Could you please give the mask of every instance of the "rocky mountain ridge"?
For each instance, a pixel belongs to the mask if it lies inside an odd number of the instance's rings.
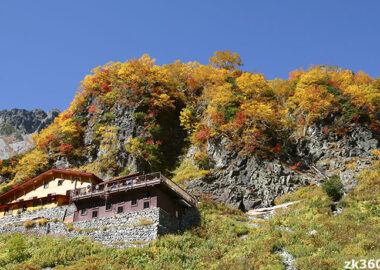
[[[29,111],[22,109],[14,109],[10,110],[4,110],[0,111],[0,159],[7,159],[15,155],[23,153],[32,148],[33,146],[30,142],[30,136],[34,133],[38,132],[54,121],[54,118],[58,116],[59,110],[55,109],[45,112],[40,109]]]
[[[346,193],[357,185],[355,178],[356,174],[372,165],[373,161],[372,151],[378,148],[379,134],[375,134],[365,127],[359,126],[352,127],[350,131],[343,135],[327,134],[324,127],[312,126],[304,129],[304,136],[300,137],[294,145],[294,153],[292,157],[295,162],[294,166],[287,165],[279,159],[265,160],[252,156],[244,156],[232,151],[225,150],[223,141],[208,143],[207,154],[212,158],[214,165],[214,170],[207,176],[185,182],[186,189],[199,197],[207,195],[216,200],[235,208],[239,208],[245,211],[260,207],[267,207],[272,205],[275,198],[296,190],[300,187],[310,184],[320,185],[325,179],[334,175],[338,175],[344,185],[344,189]]]
[[[347,191],[356,185],[355,178],[356,173],[372,164],[374,150],[378,155],[380,95],[380,79],[375,79],[362,72],[356,73],[334,67],[316,66],[309,69],[291,72],[289,79],[267,81],[262,74],[241,71],[236,67],[214,65],[186,64],[179,61],[158,67],[147,54],[140,59],[129,60],[124,63],[111,63],[96,68],[81,82],[80,89],[69,108],[35,137],[35,148],[23,156],[2,162],[0,173],[6,189],[53,167],[91,172],[106,180],[133,172],[161,171],[199,197],[208,196],[232,207],[247,210],[272,205],[275,198],[311,183],[318,185],[330,176],[338,174]]]

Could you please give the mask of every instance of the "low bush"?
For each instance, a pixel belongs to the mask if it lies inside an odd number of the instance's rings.
[[[344,193],[343,190],[343,185],[339,177],[335,175],[331,177],[322,184],[322,188],[325,193],[334,201],[339,201],[342,197]]]
[[[28,220],[30,221],[27,221],[23,222],[23,226],[26,228],[31,228],[35,226],[36,224],[36,222],[34,221]]]
[[[146,226],[154,224],[154,223],[151,219],[145,218],[140,218],[137,223],[134,224],[135,227],[142,226]]]

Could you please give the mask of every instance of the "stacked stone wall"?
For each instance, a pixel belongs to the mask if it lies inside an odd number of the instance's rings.
[[[0,219],[0,234],[20,232],[27,234],[62,236],[73,238],[74,237],[89,237],[91,240],[109,245],[117,246],[121,247],[128,246],[144,245],[157,238],[157,236],[181,231],[185,228],[184,224],[190,225],[188,220],[195,220],[192,218],[187,218],[197,213],[196,209],[190,211],[180,220],[171,216],[163,210],[159,208],[152,208],[137,212],[129,213],[105,218],[69,223],[64,223],[62,220],[65,210],[73,216],[72,206],[66,207],[50,209],[44,209],[52,211],[37,211],[34,214],[27,212],[17,216],[9,217],[5,220]],[[43,224],[39,225],[37,221],[32,220],[38,217],[43,217],[51,220]]]

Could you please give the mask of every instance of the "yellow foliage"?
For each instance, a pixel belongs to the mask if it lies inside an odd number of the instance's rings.
[[[169,95],[165,94],[157,94],[153,93],[152,96],[156,98],[153,103],[155,106],[161,109],[172,108],[170,109],[175,109],[175,104],[174,106],[175,100],[172,100]]]
[[[47,160],[48,156],[47,154],[40,150],[36,148],[35,148],[27,154],[20,160],[15,169],[17,173],[14,179],[15,183],[21,183],[26,180],[35,176],[36,176],[36,172],[41,171],[46,168],[48,164]]]
[[[296,111],[296,114],[303,114],[307,116],[307,120],[311,122],[317,118],[327,116],[327,114],[334,110],[336,107],[334,96],[328,92],[325,88],[310,85],[310,86],[297,88],[294,97],[289,98],[288,105]]]
[[[212,57],[210,59],[210,64],[218,68],[230,70],[233,70],[237,69],[237,66],[242,66],[242,61],[239,55],[235,52],[233,53],[229,50],[225,51],[216,51]]]
[[[195,129],[197,120],[194,112],[192,108],[186,107],[180,112],[180,117],[179,115],[181,126],[186,130],[192,131]]]
[[[246,72],[236,79],[236,83],[237,85],[242,91],[247,98],[252,98],[259,94],[266,93],[271,90],[263,75],[261,74],[254,74]]]

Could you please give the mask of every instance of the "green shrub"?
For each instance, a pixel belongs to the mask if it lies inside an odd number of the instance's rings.
[[[324,182],[322,186],[323,191],[331,198],[335,201],[339,201],[342,198],[343,194],[343,185],[341,182],[339,177],[335,175],[334,175]]]
[[[5,250],[7,250],[7,257],[8,261],[13,262],[20,262],[24,260],[28,257],[28,253],[27,244],[25,238],[19,233],[15,233],[17,234],[12,235],[8,241],[7,241]]]
[[[11,190],[12,189],[12,185],[8,185],[8,186],[3,187],[0,192],[0,195],[5,193]]]

